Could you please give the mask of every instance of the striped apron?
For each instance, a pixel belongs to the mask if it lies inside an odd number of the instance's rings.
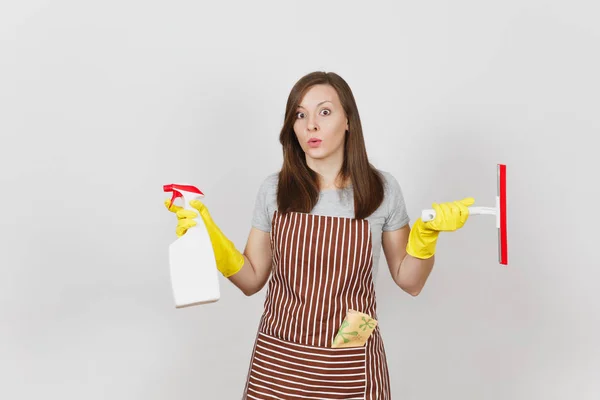
[[[349,348],[331,348],[332,342],[349,309],[363,312],[377,319],[374,285],[372,278],[372,247],[370,226],[368,220],[293,212],[284,214],[275,210],[270,237],[273,254],[273,269],[251,358],[243,399],[319,399],[391,399],[390,386],[385,351],[378,324],[364,346]]]

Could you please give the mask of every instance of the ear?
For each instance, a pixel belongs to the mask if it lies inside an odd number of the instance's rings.
[[[347,118],[346,119],[346,131],[350,130],[349,129],[349,122]]]

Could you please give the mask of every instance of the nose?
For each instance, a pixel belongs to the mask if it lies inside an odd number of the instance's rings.
[[[314,118],[309,118],[307,125],[307,128],[309,132],[315,131],[319,129],[317,124]]]

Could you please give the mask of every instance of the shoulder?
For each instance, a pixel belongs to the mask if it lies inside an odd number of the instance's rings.
[[[263,179],[261,183],[259,188],[260,192],[269,192],[275,190],[276,190],[278,184],[279,176],[279,171],[268,174],[264,179]]]
[[[272,202],[276,196],[278,184],[279,176],[279,172],[273,172],[264,177],[259,186],[257,196],[258,198],[263,199],[264,202]]]
[[[388,171],[377,169],[378,173],[382,176],[383,180],[384,189],[384,193],[386,197],[393,195],[398,192],[401,192],[401,188],[399,183],[393,174]]]
[[[257,192],[255,203],[254,212],[252,220],[252,226],[266,232],[269,232],[271,228],[271,223],[273,214],[276,208],[276,196],[279,172],[275,172],[266,176],[262,181]]]
[[[395,209],[399,207],[405,207],[405,201],[403,191],[400,184],[396,178],[393,174],[387,171],[378,170],[383,178],[384,190],[384,197],[382,207],[386,209],[391,213]]]
[[[387,171],[379,171],[384,181],[384,200],[381,206],[382,211],[385,215],[385,221],[382,227],[382,231],[390,231],[398,229],[409,223],[409,218],[403,193],[400,184],[394,175]]]

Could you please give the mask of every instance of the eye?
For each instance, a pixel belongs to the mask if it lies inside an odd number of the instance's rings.
[[[304,116],[304,113],[300,111],[297,111],[296,114],[296,119],[300,118]],[[330,115],[331,113],[332,112],[328,109],[324,109],[320,112],[322,113],[325,112],[327,113],[323,115]]]

